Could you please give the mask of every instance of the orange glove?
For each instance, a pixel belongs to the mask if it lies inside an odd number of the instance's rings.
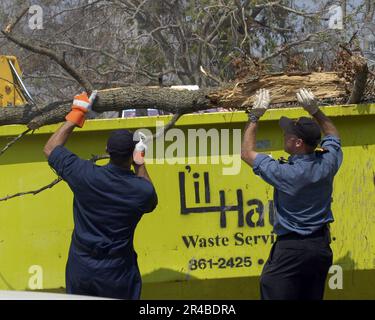
[[[82,92],[81,94],[75,96],[73,101],[72,108],[71,106],[72,111],[67,115],[65,119],[68,121],[75,123],[78,127],[82,128],[84,124],[85,120],[86,113],[90,110],[91,110],[93,103],[97,95],[97,91],[96,90],[91,93],[90,97],[88,97],[86,92]]]

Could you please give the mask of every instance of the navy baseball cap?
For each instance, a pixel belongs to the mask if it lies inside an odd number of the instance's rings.
[[[279,123],[280,127],[287,133],[292,134],[303,140],[307,144],[311,146],[317,146],[321,139],[321,130],[319,126],[315,121],[310,118],[306,117],[301,117],[297,120],[293,120],[286,117],[281,117]]]
[[[122,157],[127,157],[133,154],[134,149],[136,144],[139,141],[134,141],[134,136],[133,132],[123,129],[121,130],[116,130],[112,132],[111,133],[109,138],[107,142],[107,152],[111,155]]]

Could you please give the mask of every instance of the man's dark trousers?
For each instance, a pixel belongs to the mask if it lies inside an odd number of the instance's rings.
[[[273,246],[268,260],[265,265],[262,273],[260,282],[261,290],[261,299],[266,300],[319,300],[323,299],[325,284],[329,268],[332,264],[332,251],[330,247],[330,237],[328,228],[325,227],[309,236],[303,236],[293,233],[283,236],[279,236]]]
[[[66,293],[91,296],[103,297],[117,299],[136,300],[140,299],[141,294],[142,282],[137,262],[136,252],[132,258],[128,257],[114,259],[110,258],[97,259],[84,254],[82,250],[78,250],[74,244],[72,244],[69,251],[69,255],[66,270]]]

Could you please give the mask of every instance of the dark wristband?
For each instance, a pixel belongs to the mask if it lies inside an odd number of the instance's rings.
[[[248,117],[250,122],[254,123],[258,122],[259,118],[259,117],[256,116],[250,113],[249,113]]]

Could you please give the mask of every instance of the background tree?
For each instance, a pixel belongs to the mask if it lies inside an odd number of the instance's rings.
[[[93,86],[98,89],[132,85],[151,85],[194,84],[205,87],[232,80],[243,72],[252,73],[264,68],[267,72],[300,70],[309,71],[331,69],[340,43],[348,41],[355,31],[362,30],[374,21],[374,6],[371,1],[347,0],[346,30],[327,30],[328,9],[335,1],[275,1],[205,0],[201,1],[165,0],[154,1],[148,0],[84,0],[55,1],[46,0],[35,2],[43,7],[43,30],[30,30],[27,22],[31,15],[27,14],[12,32],[26,41],[61,53],[66,61],[87,78]],[[81,85],[58,65],[45,57],[21,48],[2,36],[0,54],[13,54],[19,57],[26,81],[39,103],[65,99],[81,89]],[[0,5],[0,15],[4,23],[19,13],[25,1],[4,0]],[[200,70],[200,65],[212,76],[207,77]]]

